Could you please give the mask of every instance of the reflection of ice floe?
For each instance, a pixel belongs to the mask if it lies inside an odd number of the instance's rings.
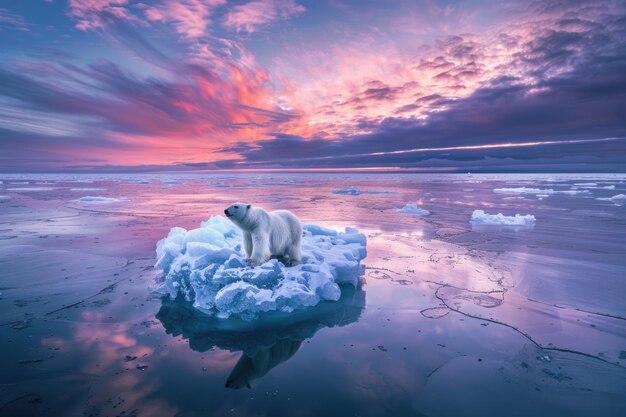
[[[180,294],[196,308],[221,318],[233,316],[248,320],[257,319],[261,313],[276,312],[291,312],[313,306],[324,300],[336,301],[340,296],[339,284],[349,284],[356,286],[364,267],[359,263],[366,255],[366,237],[355,229],[347,227],[344,233],[314,225],[303,225],[304,234],[302,244],[303,259],[301,264],[288,268],[276,259],[272,259],[259,266],[251,267],[246,265],[241,249],[241,233],[233,223],[222,217],[215,216],[202,223],[200,228],[188,231],[178,227],[172,228],[167,237],[157,243],[157,267],[164,271],[159,283],[173,298]]]
[[[333,194],[344,195],[351,195],[372,194],[396,194],[398,193],[393,191],[373,190],[363,190],[363,191],[353,187],[349,187],[345,188],[333,191]]]
[[[609,201],[619,205],[626,204],[626,195],[624,194],[618,194],[611,197],[603,198],[596,198],[596,200],[605,201]]]
[[[406,204],[405,206],[400,209],[398,209],[398,212],[408,214],[412,214],[420,216],[425,216],[430,215],[430,211],[420,208],[415,204]]]
[[[532,227],[535,223],[536,219],[534,215],[525,215],[515,214],[515,216],[506,216],[501,213],[495,214],[488,214],[481,210],[475,210],[472,214],[470,222],[477,225],[487,225]]]
[[[111,203],[124,202],[129,201],[126,199],[114,198],[98,196],[86,196],[72,201],[84,203]]]
[[[590,192],[587,190],[565,190],[543,189],[535,188],[520,187],[516,188],[497,188],[493,190],[495,193],[506,194],[534,194],[536,195],[540,194],[544,195],[561,194],[570,195],[583,194],[587,194]]]
[[[365,305],[365,293],[360,288],[342,287],[341,296],[337,302],[322,302],[312,308],[291,313],[277,313],[266,315],[253,323],[234,318],[224,320],[208,316],[191,307],[183,299],[173,300],[165,297],[156,316],[161,322],[168,333],[176,337],[180,335],[189,341],[190,349],[203,352],[215,347],[231,351],[242,351],[242,354],[227,380],[226,386],[235,389],[250,385],[251,381],[262,377],[279,364],[285,362],[295,354],[304,340],[312,338],[317,331],[323,328],[340,327],[356,322],[359,318]]]

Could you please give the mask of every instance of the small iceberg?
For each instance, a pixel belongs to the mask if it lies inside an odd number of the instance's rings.
[[[113,198],[97,196],[86,196],[72,201],[84,203],[113,203],[124,202],[128,201],[127,199],[119,198]]]
[[[158,290],[169,293],[172,298],[182,297],[199,310],[219,318],[237,317],[247,321],[257,319],[261,314],[274,312],[288,313],[314,306],[323,300],[336,301],[341,297],[340,284],[349,284],[356,287],[364,269],[360,262],[366,255],[366,237],[353,228],[347,228],[342,232],[316,225],[303,225],[302,263],[292,267],[287,267],[276,259],[271,259],[260,266],[252,267],[246,265],[241,245],[242,235],[238,228],[224,217],[215,216],[202,223],[199,229],[188,230],[178,227],[172,228],[167,237],[158,242],[156,252],[158,260],[155,267],[164,271],[157,281]]]
[[[536,219],[534,215],[523,215],[517,214],[514,216],[506,216],[501,213],[495,214],[488,214],[481,210],[475,210],[472,214],[470,222],[474,225],[490,225],[505,226],[528,227],[534,226]]]
[[[400,209],[398,209],[398,212],[407,214],[411,214],[421,216],[425,216],[430,215],[430,211],[420,208],[415,204],[406,204],[405,206]]]

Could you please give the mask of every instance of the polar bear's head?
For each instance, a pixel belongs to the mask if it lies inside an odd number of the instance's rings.
[[[248,212],[252,205],[238,202],[231,205],[223,211],[227,217],[233,221],[239,221],[243,220],[246,216]]]

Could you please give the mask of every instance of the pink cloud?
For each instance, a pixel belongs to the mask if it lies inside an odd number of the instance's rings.
[[[78,29],[86,31],[104,27],[106,26],[107,19],[134,20],[135,18],[126,7],[128,0],[69,0],[68,4],[69,8],[69,16],[77,20],[76,26]]]
[[[222,24],[227,28],[232,29],[238,32],[254,32],[260,28],[271,24],[272,22],[286,19],[293,15],[299,14],[306,10],[303,6],[298,4],[293,0],[256,0],[245,4],[234,6],[231,11],[227,13]]]
[[[208,26],[210,22],[209,19],[215,7],[225,4],[227,0],[166,0],[160,6],[148,7],[144,12],[147,19],[153,21],[171,22],[174,26],[177,32],[187,38],[197,38],[205,34]]]
[[[19,15],[2,8],[0,8],[0,31],[4,28],[8,28],[16,30],[25,31],[29,31],[28,24],[24,18]]]

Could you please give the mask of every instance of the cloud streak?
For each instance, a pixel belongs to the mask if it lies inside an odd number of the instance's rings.
[[[438,168],[447,162],[452,168],[471,165],[504,166],[502,160],[545,167],[550,159],[560,166],[566,160],[576,164],[626,161],[622,139],[626,133],[626,6],[617,0],[574,2],[555,0],[532,3],[514,1],[495,5],[484,14],[484,5],[461,1],[441,7],[434,3],[397,0],[385,7],[375,2],[297,2],[293,0],[261,0],[230,2],[223,0],[161,0],[147,4],[125,0],[70,0],[65,8],[52,2],[69,20],[44,26],[29,24],[29,9],[0,10],[0,35],[12,40],[0,68],[0,153],[0,166],[12,169],[103,165],[180,167],[369,168],[373,167]],[[16,39],[19,27],[38,32]]]

